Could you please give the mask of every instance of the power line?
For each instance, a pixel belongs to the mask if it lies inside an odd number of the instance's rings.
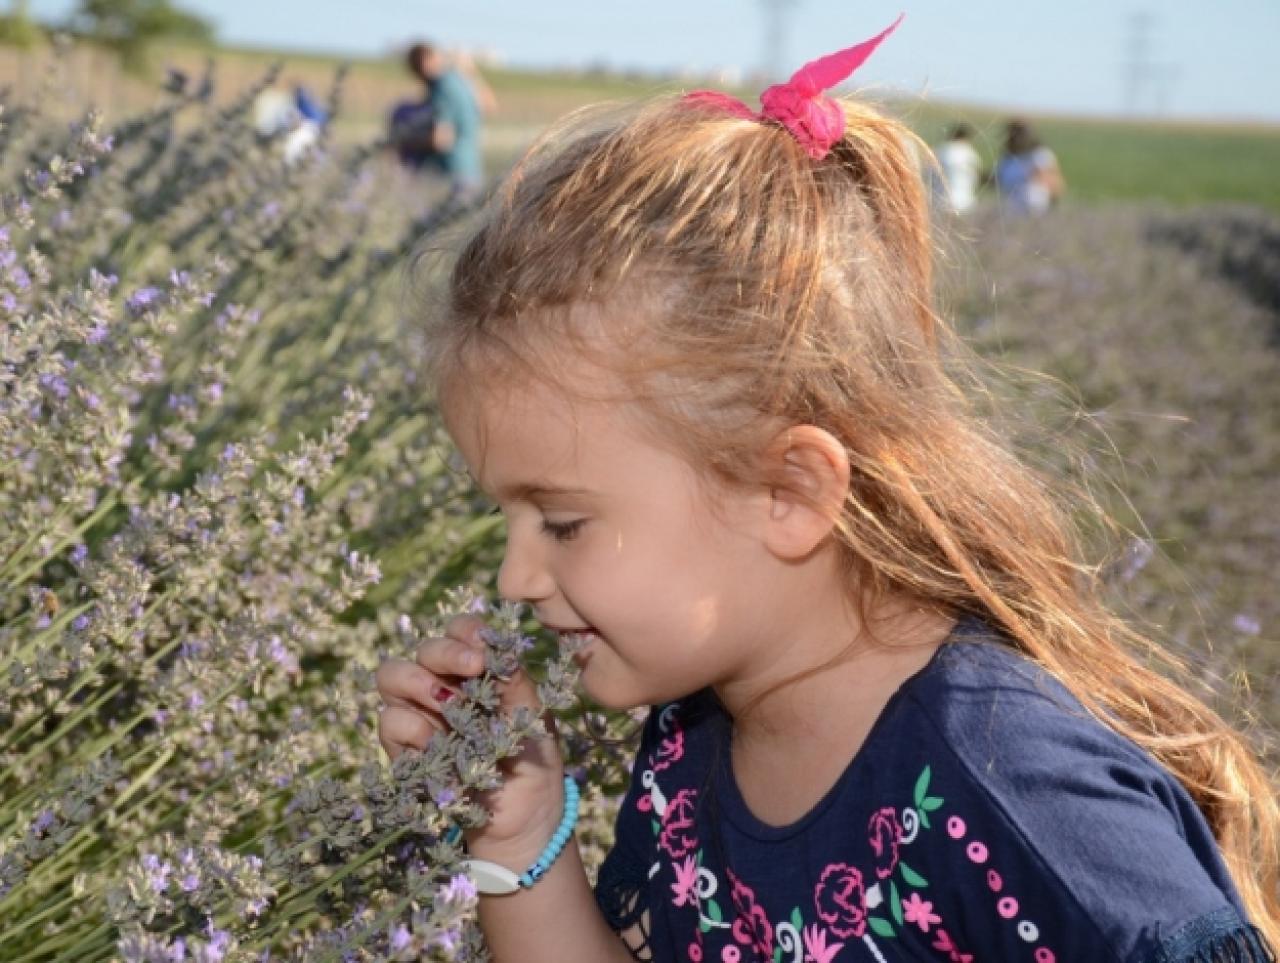
[[[788,69],[787,34],[790,21],[789,12],[798,5],[799,0],[761,0],[765,9],[763,57],[762,69],[766,77],[772,81],[778,81],[789,75]]]
[[[1126,43],[1126,58],[1124,64],[1124,98],[1123,109],[1127,114],[1136,115],[1143,112],[1161,114],[1167,111],[1173,85],[1179,74],[1179,65],[1167,62],[1159,62],[1153,57],[1154,35],[1159,20],[1148,10],[1137,10],[1130,15]]]

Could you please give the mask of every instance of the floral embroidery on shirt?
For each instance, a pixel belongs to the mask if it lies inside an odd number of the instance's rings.
[[[657,859],[650,876],[666,870],[671,906],[697,913],[685,945],[687,958],[697,963],[836,963],[857,959],[888,963],[879,940],[896,941],[909,931],[929,938],[929,946],[947,963],[975,963],[974,956],[955,943],[936,900],[929,898],[929,881],[908,863],[907,852],[933,825],[930,818],[946,801],[930,792],[932,769],[925,765],[916,780],[910,806],[880,806],[871,813],[866,828],[871,865],[861,866],[839,860],[824,866],[813,888],[811,907],[795,906],[786,919],[771,920],[751,881],[742,879],[732,867],[723,867],[724,881],[705,865],[697,831],[698,792],[695,788],[667,786],[674,794],[667,800],[656,774],[670,770],[684,757],[685,735],[675,703],[659,713],[660,742],[647,758],[648,768],[640,774],[645,791],[636,800],[637,809],[651,816]],[[1017,910],[1016,901],[1000,891],[999,875],[992,869],[987,875],[988,887],[1001,898],[997,914],[1010,920]],[[947,817],[944,837],[963,842],[967,826],[957,814]],[[967,840],[969,862],[984,863],[988,855],[983,843]],[[707,938],[717,930],[730,940],[714,951]],[[1036,946],[1036,960],[1054,960],[1050,949]],[[851,945],[861,945],[863,956],[851,956]],[[1024,923],[1019,935],[1035,930]]]
[[[814,900],[818,918],[828,926],[830,932],[840,937],[861,937],[867,928],[866,897],[861,870],[843,863],[833,863],[825,868],[814,892]]]

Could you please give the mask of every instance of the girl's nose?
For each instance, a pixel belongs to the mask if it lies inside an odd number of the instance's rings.
[[[554,592],[555,584],[536,547],[530,543],[530,539],[517,537],[514,533],[509,533],[505,552],[498,574],[498,590],[502,597],[510,601],[535,603],[549,598]]]

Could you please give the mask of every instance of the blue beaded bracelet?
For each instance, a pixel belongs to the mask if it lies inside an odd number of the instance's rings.
[[[469,859],[464,862],[468,872],[480,893],[492,895],[502,895],[516,892],[520,888],[530,888],[548,871],[572,837],[579,815],[579,790],[572,776],[566,775],[564,779],[564,811],[560,822],[546,846],[531,866],[520,876],[502,866],[485,860]],[[455,841],[460,832],[451,831],[449,835],[450,842]]]
[[[564,811],[559,825],[541,854],[523,875],[519,876],[519,883],[522,887],[529,888],[542,877],[558,857],[572,835],[578,819],[579,811],[579,792],[576,782],[567,774],[564,778],[564,788],[565,796]]]

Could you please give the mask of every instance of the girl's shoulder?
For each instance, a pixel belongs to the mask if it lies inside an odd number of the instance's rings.
[[[982,625],[971,624],[941,648],[930,665],[903,689],[898,725],[885,734],[915,769],[930,765],[930,792],[938,801],[939,843],[925,863],[943,859],[951,872],[964,865],[976,870],[999,917],[1014,920],[1029,907],[1078,919],[1080,945],[1110,946],[1119,959],[1181,959],[1180,946],[1216,947],[1222,941],[1246,937],[1239,897],[1205,818],[1179,781],[1145,750],[1094,715],[1049,672]],[[925,750],[923,756],[901,748],[912,739]]]

